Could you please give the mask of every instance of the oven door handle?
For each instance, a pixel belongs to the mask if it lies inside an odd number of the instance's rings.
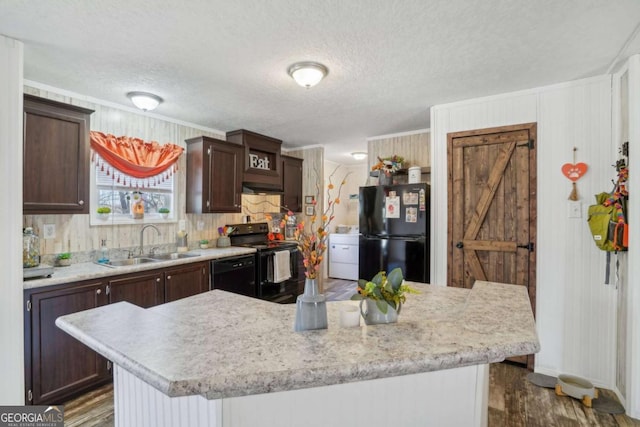
[[[297,248],[290,250],[291,259],[290,260],[290,267],[292,279],[293,279],[297,278],[298,274],[298,254],[300,254],[299,248],[295,247]]]

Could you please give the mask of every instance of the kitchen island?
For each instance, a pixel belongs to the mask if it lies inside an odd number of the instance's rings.
[[[422,293],[409,296],[396,324],[340,328],[339,308],[356,302],[348,301],[328,303],[329,329],[297,333],[293,331],[295,306],[274,304],[217,290],[147,309],[123,302],[61,317],[55,322],[59,327],[114,362],[115,425],[262,426],[340,426],[487,425],[488,364],[513,356],[535,353],[540,348],[525,287],[477,281],[472,290],[413,284]]]

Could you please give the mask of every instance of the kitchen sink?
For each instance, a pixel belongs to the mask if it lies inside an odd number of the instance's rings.
[[[137,257],[135,258],[131,258],[119,260],[115,260],[104,263],[98,263],[101,265],[108,267],[116,267],[129,266],[142,264],[156,262],[159,260],[145,257]]]
[[[150,255],[150,257],[154,260],[158,260],[162,261],[167,260],[175,260],[200,256],[199,254],[179,253],[168,253],[164,254],[158,254]]]

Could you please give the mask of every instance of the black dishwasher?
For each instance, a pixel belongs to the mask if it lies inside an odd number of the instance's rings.
[[[255,276],[255,255],[243,255],[245,256],[232,257],[213,260],[211,264],[211,289],[219,289],[256,298],[257,294]]]

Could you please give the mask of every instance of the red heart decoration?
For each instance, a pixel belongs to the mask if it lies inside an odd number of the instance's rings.
[[[573,163],[567,163],[562,166],[562,173],[569,179],[574,182],[578,180],[583,175],[587,172],[588,167],[587,164],[583,163],[571,164]]]

